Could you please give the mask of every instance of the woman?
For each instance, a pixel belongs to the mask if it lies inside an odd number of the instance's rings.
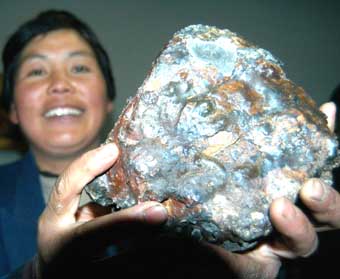
[[[2,183],[0,193],[0,256],[1,274],[14,269],[28,261],[23,270],[9,276],[16,278],[24,274],[25,278],[36,278],[93,277],[98,278],[109,273],[115,277],[122,271],[125,278],[140,276],[142,272],[150,278],[197,278],[216,277],[220,271],[223,278],[228,278],[225,273],[231,271],[234,278],[276,278],[283,258],[304,257],[316,250],[317,242],[316,231],[303,213],[290,202],[282,198],[274,201],[270,209],[270,218],[281,237],[264,242],[253,250],[242,254],[235,254],[213,245],[198,245],[187,242],[171,242],[163,246],[154,245],[153,249],[144,249],[148,238],[153,227],[162,225],[167,220],[167,213],[163,206],[155,202],[147,202],[115,213],[105,214],[105,210],[90,204],[78,207],[81,192],[84,186],[115,163],[119,154],[117,147],[112,143],[87,152],[75,160],[81,153],[98,145],[100,131],[106,115],[112,108],[110,101],[115,96],[107,56],[91,31],[71,14],[63,12],[48,11],[24,25],[9,39],[4,52],[4,66],[5,70],[4,103],[10,113],[11,120],[20,126],[29,143],[30,151],[20,162],[1,168],[0,175]],[[335,228],[339,227],[340,198],[336,192],[315,179],[304,184],[300,196],[306,206],[311,209],[315,218]],[[143,242],[143,249],[135,253],[124,253],[105,260],[100,252],[108,245],[130,244],[135,239]],[[47,183],[40,183],[39,176],[56,176],[61,173],[45,209],[43,197]],[[334,105],[327,105],[326,111],[334,114]],[[38,240],[37,257],[29,260],[36,252],[36,236]]]
[[[88,26],[70,13],[52,10],[44,12],[21,26],[9,39],[3,51],[4,79],[2,103],[9,113],[11,121],[19,126],[29,145],[29,151],[20,161],[0,168],[1,185],[0,194],[1,216],[0,248],[0,274],[19,266],[33,256],[36,250],[36,224],[58,175],[78,156],[88,150],[98,146],[100,139],[100,134],[107,116],[112,110],[112,101],[115,96],[115,88],[108,56],[93,32]]]

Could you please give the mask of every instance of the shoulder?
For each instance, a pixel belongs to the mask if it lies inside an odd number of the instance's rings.
[[[9,177],[9,174],[11,174],[14,172],[16,173],[25,169],[26,168],[32,168],[32,167],[36,168],[35,165],[35,161],[33,156],[31,152],[26,152],[28,153],[23,154],[21,158],[17,160],[7,164],[0,165],[0,174],[4,176],[0,178],[2,179],[4,177]]]
[[[22,160],[19,160],[8,164],[2,165],[0,167],[0,175],[2,184],[7,182],[14,179],[12,178],[15,178],[15,175],[20,167],[22,163]]]
[[[36,176],[37,170],[35,164],[34,159],[31,153],[26,153],[21,159],[11,163],[0,166],[0,185],[1,183],[0,192],[0,206],[3,204],[15,194],[17,182],[20,181],[30,181],[32,177]]]
[[[16,180],[18,176],[18,170],[20,169],[21,161],[20,159],[19,161],[12,163],[0,166],[0,177],[1,181],[0,194],[0,207],[2,207],[6,205],[8,201],[15,193],[15,188]]]

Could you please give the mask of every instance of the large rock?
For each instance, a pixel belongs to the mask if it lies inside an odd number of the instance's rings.
[[[168,210],[170,216],[167,226],[170,231],[218,244],[229,250],[242,250],[250,248],[260,239],[270,233],[272,229],[268,214],[268,208],[273,199],[284,196],[295,202],[301,183],[312,177],[322,177],[327,183],[331,183],[329,163],[336,156],[337,142],[332,133],[328,130],[325,117],[318,109],[315,103],[302,88],[287,79],[279,61],[269,52],[255,46],[229,31],[202,25],[192,25],[177,32],[155,61],[151,71],[134,98],[130,100],[108,137],[106,142],[115,142],[120,146],[121,155],[114,167],[86,188],[95,201],[103,205],[114,205],[118,208],[126,208],[145,201],[152,200],[162,202]]]

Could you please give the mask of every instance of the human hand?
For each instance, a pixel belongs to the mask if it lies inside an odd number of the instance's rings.
[[[300,191],[299,195],[304,206],[309,210],[308,214],[313,220],[309,219],[300,208],[299,208],[286,198],[280,198],[272,202],[270,209],[270,217],[273,225],[279,237],[274,238],[262,243],[255,249],[245,253],[238,254],[225,251],[223,248],[208,244],[224,261],[238,278],[276,278],[278,274],[283,259],[293,259],[299,257],[307,257],[313,253],[317,248],[318,244],[318,231],[340,228],[340,197],[338,192],[330,186],[318,179],[314,178],[305,182]],[[319,108],[326,114],[330,130],[334,131],[335,115],[336,109],[334,103],[326,103]],[[316,222],[321,226],[315,227],[311,222]]]
[[[147,234],[154,228],[166,221],[167,217],[165,208],[157,202],[148,202],[123,210],[108,215],[107,209],[95,204],[90,204],[78,209],[80,195],[85,185],[112,166],[118,157],[118,148],[113,144],[108,144],[85,154],[71,164],[60,177],[53,190],[48,204],[39,220],[38,239],[38,256],[36,262],[36,274],[38,278],[62,278],[80,270],[90,269],[92,264],[96,261],[108,245],[121,243],[130,239],[136,239],[136,235],[143,237],[143,232]]]
[[[93,204],[78,211],[77,207],[79,195],[84,185],[113,164],[117,156],[116,151],[110,152],[106,150],[101,155],[109,153],[115,154],[105,162],[105,157],[90,159],[84,156],[73,164],[63,175],[53,193],[48,207],[41,218],[39,228],[39,249],[40,253],[38,269],[43,278],[57,270],[65,271],[65,267],[72,267],[77,266],[73,261],[83,262],[89,264],[98,249],[105,247],[112,239],[118,241],[129,237],[129,232],[143,228],[148,224],[161,224],[166,218],[157,209],[154,214],[152,205],[159,205],[155,203],[147,203],[119,212],[100,217],[104,212]],[[240,254],[227,252],[223,248],[208,244],[237,276],[239,278],[276,278],[283,258],[307,257],[316,249],[318,241],[317,230],[303,212],[288,200],[283,197],[274,201],[270,208],[270,216],[273,224],[280,237],[260,244],[256,249]],[[309,209],[316,220],[328,226],[327,228],[339,228],[340,213],[340,205],[338,193],[317,179],[311,179],[302,187],[300,195],[303,202]],[[335,110],[333,105],[326,105],[326,113],[329,119],[330,128],[334,127],[334,120]],[[151,215],[142,212],[151,210]],[[325,196],[320,190],[324,190]]]
[[[339,194],[334,188],[327,185],[318,179],[312,179],[304,185],[300,191],[300,198],[304,205],[309,209],[312,216],[318,224],[315,231],[323,231],[332,229],[336,229],[340,228],[340,199]],[[328,126],[331,131],[334,131],[335,125],[336,111],[336,107],[334,103],[330,102],[331,103],[326,103],[321,106],[320,109],[327,116]]]

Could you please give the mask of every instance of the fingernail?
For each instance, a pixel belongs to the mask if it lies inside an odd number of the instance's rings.
[[[316,236],[313,242],[312,248],[310,248],[310,250],[306,253],[301,256],[304,258],[305,258],[309,257],[316,252],[319,244],[319,241],[317,236]]]
[[[324,184],[320,182],[315,180],[314,178],[307,183],[305,191],[307,191],[307,196],[308,194],[309,198],[315,201],[319,202],[323,201],[326,195],[326,192],[325,185],[322,185]]]
[[[99,155],[103,160],[107,159],[111,159],[113,157],[117,156],[118,151],[119,153],[117,145],[113,143],[109,143],[102,146],[101,147],[99,151]]]
[[[143,216],[145,221],[150,224],[158,224],[162,223],[166,221],[168,216],[167,211],[164,206],[160,205],[156,205],[148,208],[143,211]]]

